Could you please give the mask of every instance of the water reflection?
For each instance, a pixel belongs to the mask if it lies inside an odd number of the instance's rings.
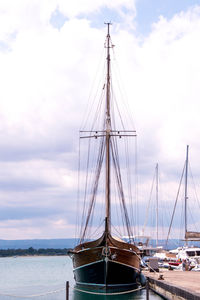
[[[101,295],[93,295],[86,293],[81,292],[74,290],[73,291],[72,300],[146,300],[146,291],[144,288],[143,290],[131,293],[120,295],[111,296]],[[149,293],[149,299],[154,300],[159,300],[163,299],[163,298],[154,293],[150,290]]]
[[[94,295],[78,291],[74,290],[73,293],[72,299],[75,300],[114,300],[114,299],[121,300],[142,300],[146,299],[146,290],[143,290],[131,293],[120,295],[114,295],[116,296],[109,295],[111,296],[105,295],[98,295],[94,294]],[[150,291],[149,298],[152,300],[158,300],[163,298]]]
[[[142,291],[136,292],[120,295],[115,295],[114,298],[111,294],[110,296],[104,295],[98,295],[94,294],[94,295],[77,291],[74,290],[73,294],[73,298],[71,299],[76,300],[111,300],[117,299],[122,300],[138,300],[145,299],[145,291]]]

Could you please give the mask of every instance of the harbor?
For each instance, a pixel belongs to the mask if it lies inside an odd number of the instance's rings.
[[[82,199],[82,208],[77,206],[77,236],[75,240],[75,244],[64,253],[57,249],[58,255],[63,255],[71,260],[67,269],[63,263],[66,273],[58,280],[49,278],[47,286],[40,286],[36,275],[36,281],[31,278],[30,290],[26,285],[21,289],[16,288],[10,292],[10,287],[6,290],[3,285],[0,296],[6,298],[39,298],[44,297],[48,300],[91,299],[124,299],[128,300],[137,299],[145,300],[154,299],[200,299],[200,250],[199,245],[194,246],[194,243],[200,241],[200,234],[197,224],[191,221],[189,213],[198,211],[193,204],[190,210],[191,201],[189,201],[188,182],[190,168],[189,163],[189,144],[186,149],[186,156],[178,190],[175,199],[174,208],[171,204],[169,214],[171,218],[170,222],[166,219],[165,210],[160,210],[160,173],[159,163],[156,163],[148,204],[142,206],[142,212],[136,217],[137,211],[135,205],[139,198],[133,196],[137,188],[132,182],[137,182],[136,162],[133,157],[136,153],[136,130],[127,121],[127,117],[122,118],[113,92],[111,64],[114,60],[112,53],[114,46],[111,39],[110,30],[112,23],[108,22],[106,26],[105,55],[104,59],[106,67],[103,74],[103,87],[100,98],[103,105],[97,105],[95,113],[90,115],[86,123],[79,132],[79,139],[86,141],[79,143],[78,196],[77,202]],[[25,255],[35,257],[25,261],[16,259],[32,267],[38,265],[43,269],[40,284],[47,273],[47,265],[42,257],[35,260],[38,254],[44,254],[44,249],[35,250],[30,246]],[[179,235],[182,239],[182,246],[179,239],[173,239],[174,235],[172,230],[177,218],[176,210],[180,216],[181,203],[177,205],[179,194],[182,194],[182,221]],[[164,227],[167,237],[160,238],[160,233]],[[169,243],[170,237],[175,243],[176,248]],[[33,286],[38,286],[37,293],[33,290]],[[142,216],[145,216],[144,224],[142,228]],[[49,272],[56,269],[54,264]],[[155,197],[155,205],[150,201]],[[51,257],[47,263],[54,262]],[[15,278],[19,277],[18,273]]]
[[[1,273],[0,286],[0,299],[3,300],[26,300],[30,299],[41,300],[66,300],[66,278],[69,282],[69,289],[68,300],[106,300],[110,299],[129,300],[146,300],[146,292],[145,288],[135,292],[131,293],[115,295],[100,295],[81,292],[74,289],[75,285],[73,274],[72,264],[70,258],[65,256],[50,256],[46,257],[42,256],[33,256],[31,257],[15,257],[17,258],[10,257],[0,258]],[[161,300],[162,298],[152,291],[149,291],[150,300]]]
[[[17,0],[2,0],[0,4],[0,57],[1,65],[0,114],[1,135],[0,146],[0,300],[161,300],[200,300],[200,140],[199,96],[200,92],[200,44],[199,40],[200,26],[200,1],[177,1],[129,0],[107,1]]]
[[[0,259],[1,270],[0,291],[0,300],[29,299],[32,295],[32,299],[43,300],[66,300],[66,286],[65,277],[69,282],[69,300],[97,300],[111,299],[130,300],[147,300],[147,291],[146,286],[139,290],[131,293],[115,295],[99,295],[80,292],[74,289],[74,283],[72,266],[70,258],[65,256],[44,257],[33,256],[35,257],[16,257],[18,258],[9,257]],[[192,271],[179,271],[160,268],[158,272],[150,272],[145,270],[141,273],[148,279],[149,287],[149,293],[148,295],[150,300],[173,299],[200,299],[200,288],[199,284],[200,280],[200,273]],[[54,272],[50,272],[53,268]],[[12,267],[12,274],[10,271]],[[160,277],[164,279],[159,280]]]
[[[171,271],[162,269],[160,272],[153,272],[145,271],[143,272],[149,284],[150,289],[154,291],[165,298],[170,300],[173,299],[188,299],[195,300],[200,299],[200,284],[199,286],[200,278],[200,272],[180,271]]]

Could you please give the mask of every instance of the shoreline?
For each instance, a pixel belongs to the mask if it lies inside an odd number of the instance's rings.
[[[24,258],[28,257],[26,258],[33,257],[60,257],[64,256],[69,257],[69,256],[68,254],[56,255],[48,254],[50,255],[21,255],[5,256],[0,256],[0,258]]]
[[[68,256],[69,248],[59,249],[50,248],[44,249],[45,248],[35,249],[32,247],[31,247],[27,249],[3,249],[5,250],[0,249],[0,257],[18,257],[41,256]]]

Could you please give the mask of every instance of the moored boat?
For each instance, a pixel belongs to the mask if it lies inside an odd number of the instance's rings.
[[[113,236],[111,228],[111,206],[112,202],[111,179],[111,167],[113,167],[119,195],[121,206],[124,213],[124,221],[128,236],[133,236],[125,201],[125,196],[123,190],[123,182],[118,160],[118,152],[116,139],[124,137],[135,137],[135,131],[117,130],[114,126],[116,120],[112,120],[111,107],[114,103],[111,103],[111,65],[110,50],[112,46],[110,35],[110,23],[106,23],[108,28],[105,47],[107,51],[106,60],[106,81],[103,88],[106,90],[105,95],[105,116],[103,122],[103,130],[87,131],[87,138],[101,139],[100,148],[98,154],[98,159],[91,196],[91,199],[87,217],[84,226],[82,224],[82,234],[80,238],[80,243],[69,253],[73,261],[74,273],[74,277],[77,285],[82,287],[102,290],[107,291],[111,289],[124,290],[130,290],[138,287],[140,276],[140,252],[134,242],[128,243]],[[91,241],[85,241],[86,232],[88,228],[90,218],[93,210],[103,163],[105,166],[105,214],[103,228],[103,232],[98,239]]]
[[[139,282],[140,264],[140,258],[138,254],[138,249],[133,245],[118,241],[109,234],[104,234],[101,238],[95,241],[81,244],[76,247],[73,252],[73,260],[75,280],[77,284],[85,287],[102,288],[107,290],[116,288],[121,290],[127,289],[131,289],[137,286]]]
[[[188,173],[189,149],[189,145],[187,145],[186,152],[186,158],[182,175],[181,180],[182,181],[183,176],[185,173],[185,180],[184,201],[184,215],[185,235],[183,240],[185,243],[183,247],[179,247],[175,249],[168,251],[171,253],[175,255],[179,263],[187,261],[192,267],[196,267],[195,266],[200,264],[200,248],[196,246],[196,247],[189,245],[188,246],[189,242],[195,242],[200,241],[200,232],[194,231],[189,231],[188,228]],[[176,202],[175,204],[174,209],[172,216],[171,222],[167,238],[167,242],[168,240],[169,236],[173,219],[175,211],[176,206]]]

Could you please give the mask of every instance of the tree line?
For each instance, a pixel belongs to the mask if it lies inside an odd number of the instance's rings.
[[[48,256],[61,255],[68,255],[68,251],[71,250],[67,248],[61,249],[55,249],[51,248],[43,249],[44,248],[36,249],[32,248],[34,247],[30,247],[27,249],[0,249],[0,257],[20,256],[44,255]]]

